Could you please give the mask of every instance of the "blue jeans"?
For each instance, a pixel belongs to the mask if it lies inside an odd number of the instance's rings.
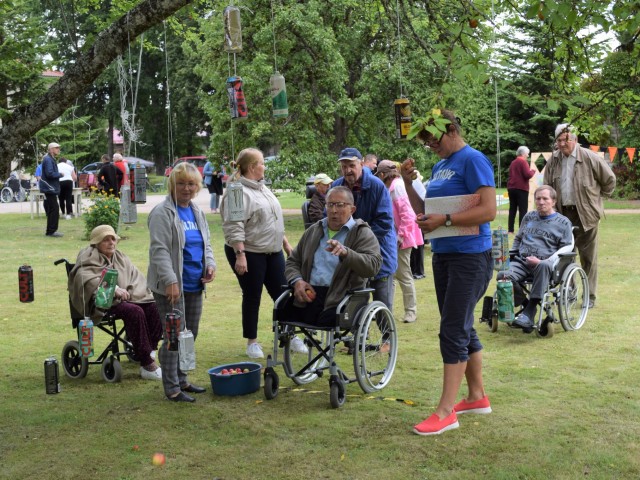
[[[441,354],[445,364],[454,364],[467,361],[470,355],[483,349],[474,327],[474,308],[486,291],[493,274],[491,250],[482,253],[474,254],[447,253],[441,254],[433,253],[432,258],[432,264],[435,288],[439,310],[441,316],[439,337]]]

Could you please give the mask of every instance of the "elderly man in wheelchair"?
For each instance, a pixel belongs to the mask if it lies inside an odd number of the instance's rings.
[[[510,280],[514,282],[514,304],[524,306],[511,325],[522,329],[524,333],[530,333],[535,329],[544,329],[541,334],[545,335],[549,328],[548,322],[556,321],[550,307],[557,302],[560,312],[560,319],[566,330],[579,328],[584,320],[577,326],[570,324],[569,314],[572,304],[588,298],[588,285],[586,285],[584,272],[576,265],[572,263],[575,258],[572,225],[568,219],[555,211],[556,199],[556,191],[546,184],[536,189],[534,194],[536,210],[527,213],[514,240],[511,252],[510,269],[498,273],[497,280]],[[539,321],[535,322],[539,305],[543,305]],[[577,299],[580,288],[587,290]],[[548,318],[542,322],[542,313],[547,313]],[[571,269],[565,269],[570,265]]]
[[[329,370],[330,400],[334,408],[341,406],[346,398],[345,386],[349,383],[357,381],[363,390],[368,393],[381,389],[388,383],[394,370],[397,353],[397,341],[393,316],[382,302],[368,303],[372,289],[364,289],[367,279],[377,274],[382,262],[378,241],[366,222],[352,217],[355,208],[353,195],[348,188],[339,186],[330,190],[326,197],[327,217],[314,224],[306,231],[286,262],[285,273],[290,286],[275,303],[273,323],[274,337],[273,357],[269,354],[265,374],[265,395],[267,399],[275,398],[278,392],[279,382],[273,366],[283,364],[286,375],[299,385],[311,382]],[[351,378],[336,364],[337,346],[341,342],[351,346],[356,378]],[[298,333],[304,334],[305,345],[310,347],[306,353],[295,352],[290,346],[291,339]],[[278,361],[278,349],[283,347],[283,361]]]

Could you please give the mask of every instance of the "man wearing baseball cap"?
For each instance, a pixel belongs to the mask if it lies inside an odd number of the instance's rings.
[[[314,176],[314,183],[315,191],[310,200],[308,210],[309,221],[313,223],[323,219],[325,215],[324,213],[325,207],[325,197],[333,180],[327,175],[323,173],[320,173]]]
[[[56,159],[60,152],[60,144],[53,142],[48,145],[48,152],[44,157],[41,164],[42,168],[41,177],[39,181],[39,190],[45,197],[43,204],[47,219],[46,236],[53,237],[63,237],[62,233],[57,231],[58,227],[60,211],[59,212],[58,197],[60,190],[60,183],[59,179],[64,175],[59,172]]]
[[[339,159],[342,177],[333,182],[333,186],[345,185],[353,192],[356,210],[352,217],[361,219],[369,224],[379,243],[383,260],[381,268],[370,285],[375,290],[373,295],[374,299],[382,302],[392,311],[394,294],[393,281],[394,274],[397,268],[397,254],[396,239],[391,198],[383,182],[374,176],[369,168],[363,168],[362,156],[357,148],[346,148],[341,151]]]

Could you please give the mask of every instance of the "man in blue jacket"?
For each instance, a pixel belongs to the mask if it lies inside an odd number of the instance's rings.
[[[394,295],[393,280],[394,274],[397,268],[397,254],[396,237],[391,198],[383,182],[374,176],[368,168],[363,168],[361,152],[354,148],[344,148],[340,154],[338,159],[343,176],[333,182],[332,186],[345,185],[353,192],[356,209],[352,217],[361,219],[369,224],[379,243],[383,261],[381,268],[370,285],[375,291],[373,296],[375,300],[382,301],[392,312]]]
[[[39,191],[45,195],[44,208],[47,218],[46,236],[55,237],[63,237],[62,233],[58,232],[59,214],[58,196],[60,192],[60,186],[59,179],[63,176],[58,169],[56,159],[60,152],[60,145],[56,143],[50,143],[48,146],[48,153],[44,157],[41,163],[42,167],[41,177],[39,181]]]

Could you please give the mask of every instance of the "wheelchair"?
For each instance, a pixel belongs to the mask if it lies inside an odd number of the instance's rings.
[[[554,324],[561,324],[564,331],[572,331],[580,329],[584,325],[588,313],[589,299],[589,287],[586,273],[575,261],[576,253],[572,251],[573,245],[562,249],[551,275],[549,285],[543,296],[536,320],[532,319],[534,323],[533,328],[538,336],[550,338],[554,335]],[[491,332],[496,332],[499,326],[497,292],[492,296],[485,296],[483,303],[482,314],[480,322],[487,323]],[[533,277],[529,277],[521,282],[514,282],[514,305],[516,309],[514,318],[523,311],[527,301]],[[510,327],[518,328],[511,323],[503,322]],[[511,259],[518,252],[510,251]]]
[[[30,188],[30,180],[20,180],[15,172],[13,172],[5,183],[5,185],[0,192],[0,199],[2,203],[21,202],[28,200]]]
[[[61,361],[66,376],[72,379],[80,379],[86,376],[90,365],[101,365],[101,377],[108,383],[120,382],[122,375],[121,357],[125,356],[134,363],[139,361],[134,351],[133,346],[126,336],[124,324],[120,328],[116,323],[116,318],[111,315],[106,315],[99,321],[94,323],[94,327],[108,334],[111,340],[104,350],[98,355],[94,354],[94,360],[82,356],[78,340],[67,341],[62,350]],[[86,317],[76,310],[69,299],[72,327],[79,333],[78,324]],[[67,277],[75,265],[64,259],[55,260],[54,265],[65,264]]]
[[[279,390],[279,377],[273,368],[282,364],[285,374],[297,385],[305,385],[314,381],[328,371],[330,394],[330,403],[333,408],[340,408],[346,402],[346,385],[357,382],[364,393],[372,393],[385,387],[391,379],[395,368],[397,357],[397,333],[393,315],[383,303],[378,301],[369,302],[372,289],[349,291],[337,308],[335,326],[321,327],[298,322],[281,320],[284,307],[288,302],[293,300],[293,291],[289,288],[275,301],[273,313],[273,328],[274,336],[273,355],[267,355],[267,363],[264,373],[264,392],[266,399],[271,400],[277,397]],[[352,358],[354,375],[350,378],[337,363],[340,343],[347,347]],[[291,351],[290,341],[296,334],[302,334],[309,353],[302,354]],[[282,348],[282,360],[279,359],[279,348]]]

